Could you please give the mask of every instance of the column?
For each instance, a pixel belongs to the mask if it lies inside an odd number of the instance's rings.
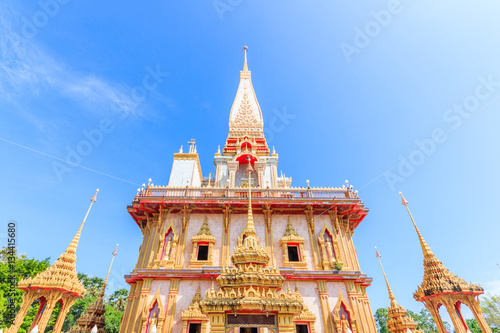
[[[64,302],[62,306],[58,317],[53,329],[53,333],[59,333],[61,330],[65,320],[67,314],[69,310],[76,300],[74,297],[68,297]]]
[[[457,313],[454,307],[451,303],[452,302],[446,302],[444,305],[452,321],[455,328],[456,333],[464,333],[468,332],[462,321],[457,314]]]
[[[437,307],[437,304],[434,304],[431,300],[430,302],[424,301],[423,300],[424,305],[431,314],[436,324],[439,333],[447,333],[447,331],[444,325],[440,316],[439,311]]]
[[[481,330],[485,333],[491,333],[491,329],[484,318],[482,314],[482,312],[480,308],[479,303],[474,297],[475,296],[469,296],[468,299],[468,304],[465,304],[470,308],[474,315],[476,320],[480,326]]]
[[[18,313],[17,314],[13,323],[6,331],[6,333],[13,333],[17,332],[23,322],[25,316],[27,312],[32,304],[34,300],[34,298],[32,294],[24,293],[22,299],[23,301]]]
[[[53,295],[53,296],[47,299],[45,310],[42,315],[38,323],[38,326],[39,332],[44,332],[56,304],[60,296],[58,292],[57,295]]]

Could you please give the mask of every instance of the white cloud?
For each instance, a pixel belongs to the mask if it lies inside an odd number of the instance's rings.
[[[92,75],[75,71],[41,47],[32,39],[27,39],[21,36],[12,28],[12,22],[8,19],[13,15],[4,8],[0,8],[0,98],[15,105],[20,101],[35,97],[48,90],[55,92],[78,103],[91,112],[102,112],[102,110],[111,110],[118,106],[132,114],[136,112],[137,102],[133,100],[130,94],[131,89],[121,84]]]

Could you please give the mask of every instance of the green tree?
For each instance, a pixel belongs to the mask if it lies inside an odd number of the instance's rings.
[[[416,328],[421,329],[426,333],[438,333],[438,330],[436,324],[433,319],[431,314],[428,310],[424,308],[418,314],[409,310],[407,311],[410,316],[414,319],[418,326]],[[451,327],[449,323],[444,321],[443,324],[447,331],[451,331]]]
[[[128,291],[125,289],[118,289],[109,296],[106,306],[106,311],[105,315],[106,323],[106,333],[118,333],[119,331],[122,316],[126,306],[128,295]]]
[[[437,327],[430,313],[427,309],[421,309],[420,313],[416,313],[409,310],[407,311],[410,316],[414,319],[417,324],[419,329],[421,329],[426,333],[438,333]],[[389,333],[387,329],[388,310],[385,308],[380,308],[376,311],[374,316],[377,324],[377,328],[379,333]],[[446,330],[450,331],[451,327],[448,322],[443,322]]]
[[[121,320],[124,311],[120,311],[114,308],[111,304],[107,304],[106,306],[106,310],[105,317],[106,324],[105,328],[107,333],[118,333],[120,328]]]
[[[375,317],[378,332],[381,333],[388,333],[387,326],[388,312],[387,308],[381,308],[377,309],[374,317]]]
[[[500,329],[500,296],[496,295],[488,294],[482,297],[481,302],[481,307],[483,315],[485,319],[490,326],[495,328]]]
[[[466,323],[469,329],[472,333],[482,333],[482,331],[478,323],[475,319],[466,319]]]
[[[18,282],[22,279],[35,276],[46,269],[50,266],[50,258],[41,261],[34,259],[28,259],[26,255],[20,255],[14,250],[12,255],[9,248],[5,247],[0,250],[0,329],[4,329],[12,324],[15,315],[18,311],[22,302],[22,296],[23,292],[17,288]],[[25,319],[18,332],[23,333],[28,332],[30,326],[38,310],[38,302],[35,302],[27,312]],[[8,305],[10,300],[14,301],[15,310],[13,314],[9,310]],[[11,283],[15,284],[16,287],[13,293],[10,292]],[[9,257],[15,258],[11,260],[12,266],[9,265]],[[10,279],[11,275],[13,278],[12,282]]]
[[[121,288],[123,289],[119,289],[114,292],[109,296],[108,303],[116,310],[124,312],[127,301],[128,295],[128,291],[129,290]]]

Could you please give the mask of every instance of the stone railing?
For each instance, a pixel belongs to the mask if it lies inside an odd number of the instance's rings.
[[[139,191],[135,199],[152,198],[182,198],[186,199],[205,198],[248,198],[248,188],[225,188],[203,187],[202,188],[149,186]],[[252,198],[277,198],[302,199],[335,199],[358,198],[357,191],[354,191],[350,188],[342,187],[344,188],[301,188],[275,189],[264,189],[258,188],[252,189]]]

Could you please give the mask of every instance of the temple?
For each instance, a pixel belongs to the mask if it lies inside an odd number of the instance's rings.
[[[292,187],[292,179],[278,172],[278,155],[274,148],[270,150],[266,141],[262,113],[252,84],[245,46],[243,67],[235,98],[229,113],[229,132],[222,151],[219,147],[214,155],[215,174],[204,178],[194,138],[185,153],[182,146],[175,156],[167,186],[157,186],[150,180],[140,188],[127,209],[143,236],[135,268],[125,277],[130,290],[120,329],[121,333],[204,333],[213,332],[236,333],[265,333],[270,332],[295,333],[373,333],[377,331],[366,290],[373,280],[361,271],[353,241],[354,232],[369,212],[350,183],[334,188],[316,188]],[[21,280],[17,287],[23,291],[22,303],[14,322],[5,332],[18,332],[30,307],[38,305],[38,312],[31,324],[30,332],[45,332],[50,319],[56,317],[52,332],[60,333],[69,308],[86,292],[76,273],[76,251],[82,230],[97,195],[97,190],[78,231],[66,250],[48,269],[32,278]],[[440,316],[440,308],[444,307],[450,316],[457,333],[470,331],[461,313],[462,304],[470,308],[483,332],[492,333],[481,312],[478,297],[484,292],[481,286],[466,282],[449,271],[433,253],[422,236],[408,208],[408,202],[401,196],[418,236],[424,259],[424,278],[414,295],[415,300],[423,303],[435,320],[439,333],[447,333]],[[97,299],[87,307],[70,331],[74,333],[105,333],[105,293],[108,277],[116,254],[115,250],[104,284]],[[387,328],[390,333],[422,333],[404,308],[396,302],[377,251],[389,296]]]
[[[342,332],[346,333],[377,332],[366,290],[373,280],[361,272],[353,242],[354,233],[369,211],[349,184],[334,188],[291,187],[292,179],[278,172],[278,154],[269,148],[264,135],[264,120],[252,83],[245,46],[243,68],[234,100],[229,113],[229,132],[223,148],[218,148],[214,155],[215,175],[203,176],[195,140],[189,141],[189,148],[175,153],[167,186],[153,185],[151,180],[139,190],[127,210],[144,235],[135,269],[125,277],[131,288],[122,322],[120,332],[181,332],[185,333],[218,332]]]

